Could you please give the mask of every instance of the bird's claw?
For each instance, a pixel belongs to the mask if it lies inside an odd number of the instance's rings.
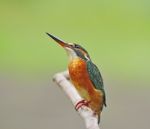
[[[75,106],[75,110],[77,111],[83,106],[87,106],[88,108],[90,101],[82,100],[78,102]]]

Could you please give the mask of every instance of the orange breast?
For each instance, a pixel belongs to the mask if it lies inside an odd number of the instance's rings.
[[[93,94],[94,90],[93,86],[91,82],[87,71],[86,62],[83,60],[79,58],[75,58],[77,59],[74,59],[70,62],[68,67],[69,69],[70,79],[71,77],[72,82],[76,88],[79,92],[82,97],[86,96],[87,97]]]
[[[103,99],[101,91],[96,90],[93,85],[91,81],[87,70],[86,63],[85,61],[79,58],[75,58],[77,59],[73,59],[69,64],[68,69],[69,67],[69,72],[71,80],[78,92],[81,96],[83,98],[87,100],[90,100],[91,101],[89,105],[92,110],[97,114],[99,114],[101,112],[103,105]]]

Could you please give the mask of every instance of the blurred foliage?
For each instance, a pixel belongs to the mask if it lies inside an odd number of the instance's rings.
[[[80,44],[88,50],[93,60],[101,69],[103,73],[114,75],[139,78],[148,78],[150,74],[150,1],[146,0],[95,0],[91,1],[83,0],[60,0],[62,1],[54,0],[1,0],[0,3],[0,58],[0,70],[3,71],[32,71],[34,72],[45,71],[49,72],[63,70],[67,64],[67,57],[63,49],[61,48],[44,33],[48,32],[53,34],[68,42],[75,42]]]

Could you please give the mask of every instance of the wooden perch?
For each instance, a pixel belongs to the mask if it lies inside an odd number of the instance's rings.
[[[66,94],[73,104],[75,107],[76,105],[76,104],[82,100],[84,99],[79,95],[77,91],[73,85],[69,80],[70,80],[69,73],[68,71],[63,71],[65,72],[58,73],[54,75],[53,80],[55,82],[61,87]],[[83,106],[82,107],[78,109],[78,112],[81,117],[82,117],[85,122],[86,129],[100,129],[98,125],[98,122],[96,114],[95,116],[94,113],[89,107]]]

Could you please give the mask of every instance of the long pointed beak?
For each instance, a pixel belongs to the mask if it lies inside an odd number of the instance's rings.
[[[71,46],[58,38],[46,32],[46,34],[59,44],[63,47],[68,47]]]

